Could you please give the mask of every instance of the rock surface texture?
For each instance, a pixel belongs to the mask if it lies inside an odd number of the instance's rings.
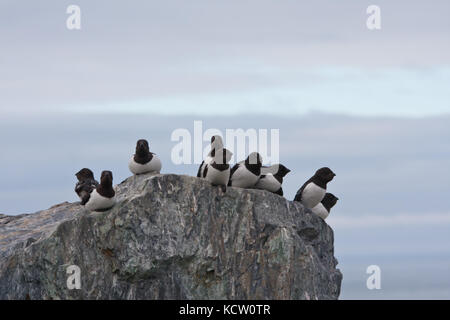
[[[323,220],[304,208],[301,204],[262,190],[249,190],[229,187],[225,193],[201,179],[177,175],[143,175],[129,178],[117,186],[117,205],[109,211],[91,213],[77,203],[63,203],[38,213],[16,216],[0,215],[0,299],[338,299],[342,276],[336,265],[333,244],[333,231]],[[71,264],[80,267],[81,288],[69,290],[67,286],[67,269]]]

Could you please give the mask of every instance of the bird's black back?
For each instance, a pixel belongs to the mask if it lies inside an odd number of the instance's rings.
[[[199,167],[197,174],[197,178],[198,176],[200,179],[201,175],[201,169],[204,164],[204,162],[203,160]]]
[[[294,199],[294,201],[301,201],[301,198],[303,191],[308,184],[312,182],[313,183],[318,186],[326,190],[327,186],[327,182],[326,182],[321,179],[316,175],[316,174],[312,177],[302,185],[302,187],[298,190],[296,195]]]
[[[89,199],[92,192],[99,184],[96,180],[92,179],[86,179],[88,180],[78,181],[75,187],[75,191],[80,198],[81,199],[81,203],[82,205],[86,204]]]
[[[235,171],[239,168],[239,164],[238,163],[236,164],[231,168],[229,182],[228,181],[228,186],[231,186],[231,179]]]
[[[96,180],[92,179],[88,179],[90,180],[85,180],[77,182],[76,186],[75,187],[75,191],[79,196],[81,192],[84,191],[89,193],[93,191],[99,184]]]
[[[294,201],[299,201],[300,203],[302,195],[303,191],[308,184],[313,181],[313,178],[311,178],[305,182],[299,190],[298,190],[294,199]]]

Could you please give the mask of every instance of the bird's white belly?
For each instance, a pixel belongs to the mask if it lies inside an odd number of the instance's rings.
[[[319,204],[315,206],[315,207],[311,209],[313,213],[314,213],[320,217],[325,220],[328,217],[329,213],[323,205],[324,204],[320,203]]]
[[[279,190],[281,186],[281,183],[271,174],[267,174],[264,179],[259,179],[255,186],[256,188],[270,191],[271,192],[275,192]]]
[[[232,177],[232,181],[231,185],[235,187],[248,188],[253,187],[258,182],[259,176],[257,176],[248,171],[246,168],[241,166],[234,173]]]
[[[326,193],[326,189],[324,189],[318,186],[314,183],[309,183],[304,189],[302,193],[301,202],[304,206],[311,209],[312,208],[319,204],[322,200]]]
[[[151,172],[160,173],[162,166],[160,159],[155,155],[153,155],[152,160],[149,162],[145,164],[140,164],[134,161],[134,160],[133,156],[129,162],[129,167],[130,171],[134,174],[142,174]]]
[[[100,195],[97,191],[98,190],[94,190],[91,194],[88,202],[86,203],[85,207],[89,210],[93,211],[101,209],[107,209],[113,207],[115,203],[115,197],[111,198],[107,198]]]
[[[229,180],[230,173],[230,169],[224,170],[225,171],[220,171],[211,166],[208,166],[207,172],[206,179],[214,185],[227,185]]]

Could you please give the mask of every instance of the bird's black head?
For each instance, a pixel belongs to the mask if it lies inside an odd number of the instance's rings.
[[[113,175],[111,171],[103,171],[101,174],[101,185],[105,187],[109,187],[112,186],[113,179]]]
[[[262,165],[262,158],[258,152],[254,152],[250,154],[245,161],[246,164],[249,165],[253,165],[257,167],[261,167]]]
[[[327,167],[323,167],[316,171],[315,176],[316,177],[321,181],[325,183],[330,182],[336,175],[331,169]]]
[[[91,170],[87,168],[84,168],[75,174],[77,178],[79,181],[83,181],[91,179],[94,179],[94,175],[92,171]]]
[[[284,166],[285,165],[279,164],[278,166],[278,170],[276,174],[277,175],[281,177],[283,177],[287,175],[291,170]]]
[[[219,135],[213,135],[211,138],[211,149],[215,149],[217,150],[223,148],[223,144],[222,137]]]
[[[328,211],[336,204],[339,199],[336,196],[331,193],[326,193],[322,201],[321,201],[323,205]]]
[[[141,156],[145,155],[149,153],[149,146],[148,141],[144,139],[141,139],[137,141],[136,146],[136,154],[141,155]]]

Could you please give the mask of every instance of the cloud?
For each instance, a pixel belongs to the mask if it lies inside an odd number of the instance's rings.
[[[435,0],[432,4],[421,1],[380,1],[385,26],[377,33],[368,31],[365,25],[365,5],[352,2],[323,1],[319,3],[288,1],[282,4],[271,1],[247,1],[238,3],[214,1],[135,2],[131,7],[104,1],[77,1],[82,11],[82,30],[69,32],[65,26],[67,2],[43,1],[38,3],[2,2],[0,13],[0,37],[5,44],[2,48],[0,63],[0,94],[2,98],[2,113],[39,113],[45,110],[53,112],[69,109],[95,111],[139,112],[146,111],[169,114],[190,113],[207,114],[212,112],[239,113],[243,110],[284,114],[304,114],[311,110],[360,114],[420,115],[441,113],[447,110],[450,46],[447,37],[449,29],[447,22],[448,2]],[[420,23],[413,23],[410,17],[420,17]]]
[[[363,228],[398,227],[421,226],[431,226],[436,225],[441,226],[450,224],[450,213],[430,213],[426,212],[420,215],[414,214],[401,214],[385,215],[385,214],[353,216],[352,217],[335,215],[331,216],[327,221],[333,228],[346,229]]]
[[[241,114],[243,110],[250,113],[281,115],[303,115],[313,110],[329,113],[337,112],[358,115],[374,115],[415,116],[440,114],[449,112],[447,103],[450,99],[445,79],[450,79],[450,68],[446,67],[431,68],[427,71],[406,68],[362,69],[343,67],[325,67],[304,69],[270,70],[264,71],[267,66],[261,65],[249,70],[244,64],[239,71],[234,71],[234,75],[226,71],[206,75],[201,71],[193,70],[188,74],[191,78],[188,84],[176,80],[172,83],[173,93],[161,93],[153,92],[152,96],[119,101],[109,98],[103,102],[87,103],[73,103],[65,108],[71,111],[83,113],[155,113],[169,115],[192,114],[215,116],[220,115],[234,115]],[[184,86],[185,91],[189,87],[190,92],[176,90],[178,85]],[[429,105],[429,98],[433,96],[433,106]],[[221,66],[229,66],[225,60]],[[208,78],[207,84],[202,83]]]

